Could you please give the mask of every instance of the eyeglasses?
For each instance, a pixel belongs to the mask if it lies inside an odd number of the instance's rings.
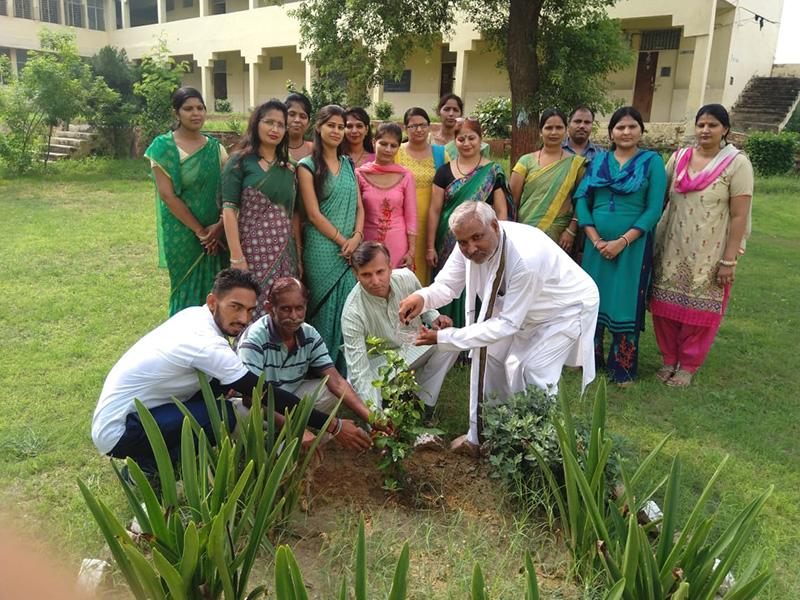
[[[427,123],[423,123],[421,124],[407,125],[406,128],[408,131],[412,131],[423,130],[429,128],[429,124]]]
[[[269,129],[281,131],[286,129],[286,125],[282,122],[269,119],[264,120],[260,120],[260,123],[266,125]]]

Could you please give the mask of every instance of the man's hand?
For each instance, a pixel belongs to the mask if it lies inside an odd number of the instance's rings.
[[[399,315],[400,321],[404,324],[408,324],[413,319],[417,317],[424,310],[424,299],[419,294],[413,293],[400,302],[399,309]]]
[[[429,345],[433,345],[437,344],[438,338],[438,331],[433,329],[428,329],[421,325],[420,327],[417,338],[414,343],[416,346]]]
[[[392,436],[394,433],[394,426],[390,419],[376,419],[371,425],[372,428],[385,434],[388,436]]]
[[[301,447],[303,452],[307,452],[310,448],[316,438],[316,434],[306,429],[303,434],[303,438],[301,443]],[[321,444],[316,447],[315,454],[317,459],[320,460],[322,459],[322,446]]]
[[[431,324],[431,328],[435,330],[439,330],[453,326],[453,322],[451,318],[445,315],[439,315]]]
[[[342,419],[342,429],[334,438],[343,448],[357,451],[369,449],[372,445],[372,441],[368,434],[362,429],[357,426],[352,420],[346,419]]]

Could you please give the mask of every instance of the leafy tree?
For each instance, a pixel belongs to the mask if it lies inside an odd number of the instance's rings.
[[[181,77],[189,69],[186,62],[176,62],[169,54],[165,39],[161,37],[148,55],[143,56],[140,67],[141,71],[141,80],[133,84],[134,93],[141,99],[141,108],[136,122],[142,128],[143,144],[148,145],[154,137],[162,133],[169,128],[173,118],[171,99],[172,94],[181,84]]]
[[[308,0],[292,13],[300,19],[302,43],[310,50],[309,56],[322,76],[333,74],[344,75],[348,84],[348,96],[355,95],[350,86],[364,89],[381,84],[386,76],[398,76],[412,53],[420,48],[429,50],[450,32],[458,14],[465,14],[500,55],[500,64],[506,67],[510,83],[512,106],[512,159],[531,150],[538,134],[537,117],[542,108],[551,105],[571,106],[577,103],[589,103],[604,107],[608,105],[606,75],[629,63],[632,56],[620,34],[619,25],[607,17],[605,10],[615,0],[430,0],[424,3],[411,0],[378,3],[371,0]]]
[[[108,87],[108,91],[99,89],[92,94],[89,103],[91,114],[89,121],[100,133],[99,151],[117,157],[127,156],[132,135],[132,127],[139,103],[134,93],[134,85],[138,78],[138,71],[129,61],[125,50],[106,45],[91,58],[91,67],[94,75],[101,78]]]
[[[46,130],[44,113],[33,101],[21,81],[6,74],[8,84],[0,86],[0,122],[3,126],[4,131],[0,138],[0,157],[8,168],[13,172],[20,174],[31,168],[36,157],[43,149],[44,134]]]

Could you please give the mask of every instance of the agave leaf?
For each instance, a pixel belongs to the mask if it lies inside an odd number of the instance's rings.
[[[126,545],[123,549],[127,556],[139,582],[140,582],[146,592],[146,596],[154,600],[166,600],[168,596],[163,589],[159,578],[151,565],[138,550],[130,545]]]
[[[626,584],[625,579],[621,579],[608,591],[606,595],[605,600],[622,600],[624,591]]]
[[[403,547],[395,569],[392,587],[389,595],[388,600],[405,600],[407,593],[407,578],[410,560],[409,553],[409,545],[407,541]]]
[[[184,417],[181,435],[181,470],[184,492],[188,504],[197,516],[201,515],[200,494],[198,487],[197,462],[194,437],[189,419]]]
[[[526,551],[525,557],[526,579],[526,593],[525,600],[539,600],[540,598],[536,573],[531,556],[530,551]]]
[[[225,598],[235,599],[237,597],[234,589],[232,572],[231,572],[226,549],[226,522],[221,513],[217,514],[213,519],[208,541],[208,555],[219,577]]]
[[[650,552],[649,546],[645,548],[639,548],[639,542],[637,516],[633,511],[628,517],[627,530],[627,535],[622,562],[622,575],[625,580],[631,584],[635,585],[637,572],[640,556],[640,552]]]
[[[475,563],[471,583],[471,600],[487,600],[484,578],[480,567],[478,563]]]
[[[208,413],[213,435],[218,446],[222,444],[223,439],[227,436],[223,430],[223,426],[218,407],[215,400],[214,394],[209,384],[207,375],[204,372],[197,370],[198,377],[205,405]]]
[[[161,431],[151,413],[137,398],[133,400],[142,425],[147,437],[154,455],[158,469],[161,486],[161,491],[165,504],[169,506],[177,506],[178,502],[174,468]]]
[[[132,510],[143,533],[153,534],[152,526],[146,511],[142,507],[140,501],[135,494],[133,490],[132,484],[127,481],[122,475],[115,461],[111,461],[112,467],[122,487],[129,505]]]
[[[198,562],[200,553],[200,547],[196,524],[191,520],[187,525],[184,535],[184,549],[179,566],[179,570],[183,585],[183,589],[188,592],[191,587]]]
[[[289,564],[287,554],[289,550],[287,546],[281,544],[277,551],[275,561],[275,591],[277,600],[296,600],[294,589],[292,582]]]
[[[679,497],[681,474],[681,465],[679,457],[676,455],[673,460],[671,471],[669,477],[664,501],[662,525],[657,548],[657,560],[660,565],[664,564],[673,549],[674,537],[677,522],[679,507]]]
[[[728,592],[725,596],[725,600],[750,600],[755,599],[758,595],[767,585],[772,575],[768,570],[765,570],[741,586],[737,585]]]
[[[287,545],[286,550],[286,558],[288,563],[295,600],[308,600],[308,596],[302,577],[299,566],[293,553]]]
[[[184,585],[181,575],[178,571],[155,547],[152,551],[153,563],[155,567],[167,586],[171,600],[186,600],[186,595]]]
[[[671,600],[688,600],[690,596],[689,595],[690,584],[685,581],[680,583],[675,593],[671,596]]]
[[[138,465],[132,458],[128,457],[126,461],[129,473],[142,497],[153,534],[159,542],[171,547],[175,547],[176,543],[168,527],[164,514],[164,510],[157,498],[148,480]]]
[[[129,559],[120,542],[129,543],[129,539],[123,527],[103,503],[94,496],[79,478],[77,483],[87,505],[102,533],[118,566],[137,600],[143,600],[147,597],[143,588]]]
[[[638,486],[639,482],[665,445],[673,433],[667,433],[661,440],[648,454],[641,462],[635,472],[631,477],[630,482],[632,486]]]
[[[356,548],[355,583],[355,600],[367,600],[367,586],[366,563],[366,551],[365,524],[363,515],[362,513],[359,522],[358,534]]]

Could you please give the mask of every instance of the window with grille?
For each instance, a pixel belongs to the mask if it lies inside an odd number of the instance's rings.
[[[269,70],[273,71],[276,70],[283,70],[283,56],[273,56],[269,58]]]
[[[191,8],[193,5],[193,0],[182,0],[182,6],[185,8]]]
[[[682,29],[669,29],[665,30],[656,30],[643,32],[640,48],[641,51],[653,51],[678,49],[680,45],[681,33]]]
[[[76,27],[84,27],[83,20],[82,4],[81,0],[65,0],[65,24]]]
[[[40,17],[41,21],[53,23],[60,23],[59,15],[60,11],[59,6],[60,4],[59,0],[40,0]]]
[[[387,77],[384,82],[384,86],[383,87],[385,92],[410,92],[411,84],[411,70],[406,69],[402,72],[401,76],[397,79]]]
[[[8,16],[8,10],[7,1],[5,0],[0,0],[0,15],[7,16]]]
[[[14,16],[18,18],[33,19],[33,13],[32,0],[14,0]]]
[[[88,16],[89,29],[102,31],[105,30],[104,15],[104,8],[103,4],[104,0],[87,0]]]

